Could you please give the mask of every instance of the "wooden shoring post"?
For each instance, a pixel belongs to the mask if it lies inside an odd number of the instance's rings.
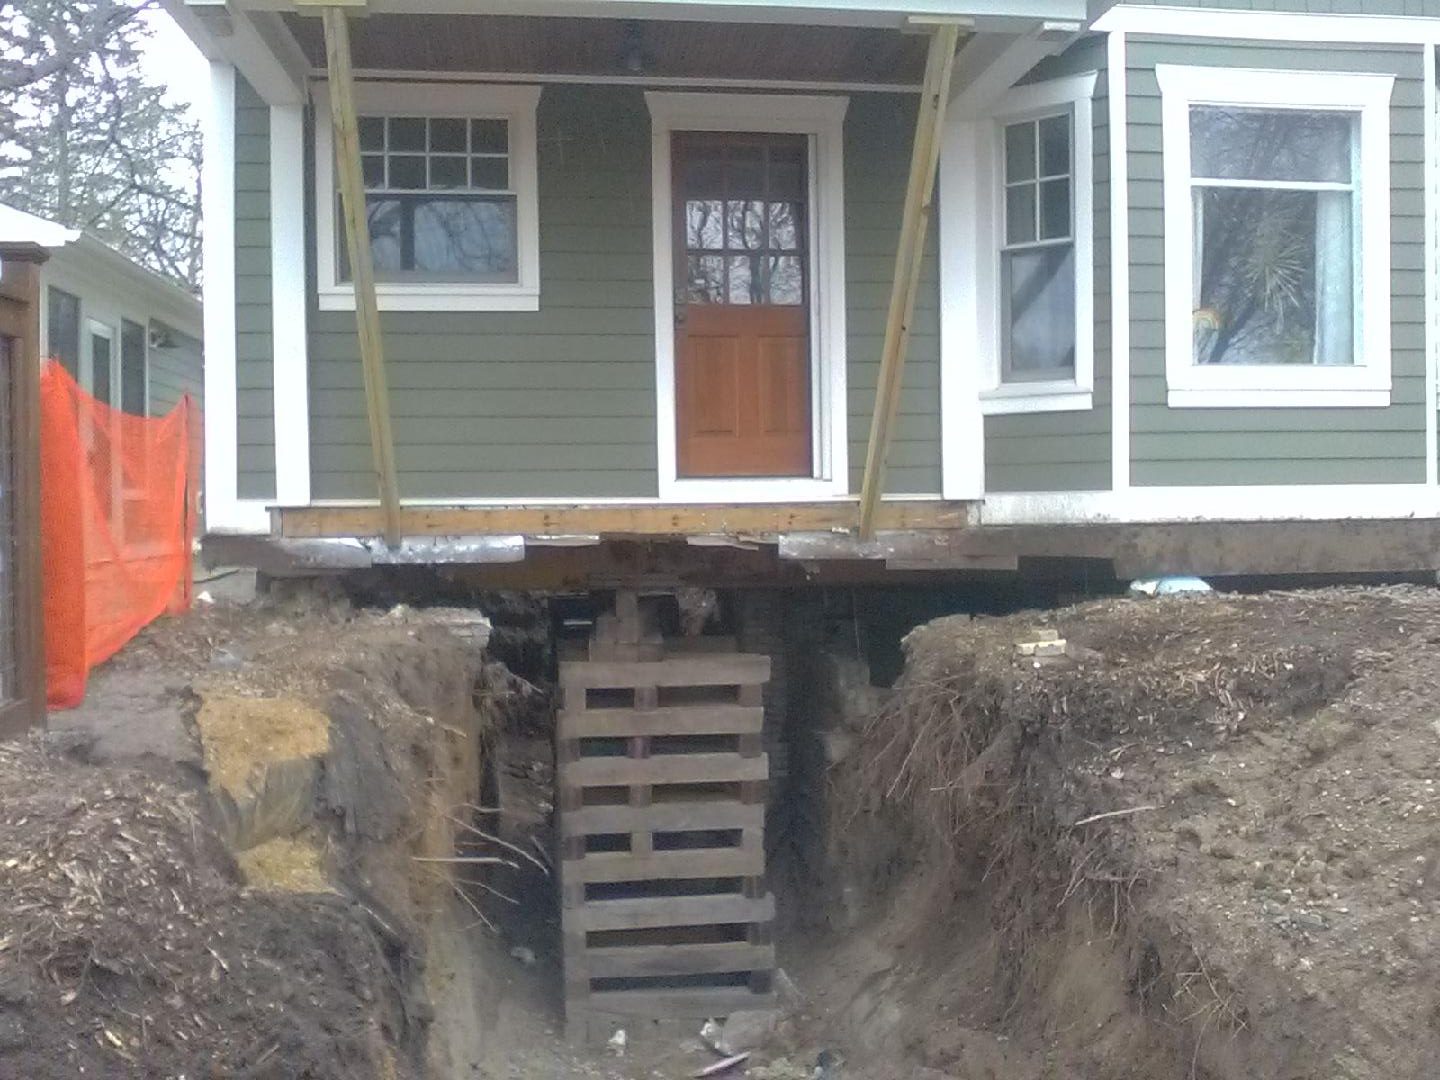
[[[897,411],[934,190],[946,106],[961,26],[952,23],[939,25],[931,33],[926,66],[917,116],[911,162],[898,246],[860,502],[859,525],[862,539],[872,538],[883,485],[886,461]]]
[[[399,547],[402,537],[397,474],[388,391],[361,164],[347,8],[360,5],[334,0],[315,5],[313,0],[299,0],[306,6],[320,6],[326,50],[336,167],[348,254],[355,291],[357,326],[373,460],[382,508],[384,539],[391,548]]]

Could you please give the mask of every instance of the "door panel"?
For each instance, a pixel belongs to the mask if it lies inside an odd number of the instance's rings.
[[[676,314],[677,473],[682,477],[812,476],[808,290],[806,137],[734,133],[677,133],[674,137]]]

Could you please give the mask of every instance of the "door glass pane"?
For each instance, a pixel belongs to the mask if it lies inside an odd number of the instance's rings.
[[[725,274],[724,257],[717,255],[697,255],[693,254],[688,257],[688,271],[687,298],[689,303],[720,303],[724,297],[725,287]]]
[[[745,305],[764,302],[762,282],[756,271],[757,257],[746,255],[728,256],[729,281],[727,295],[728,304],[737,305]]]
[[[727,227],[726,246],[731,249],[757,249],[763,246],[765,239],[765,203],[758,201],[731,201],[727,203]]]
[[[1357,125],[1355,113],[1210,106],[1194,106],[1190,109],[1192,172],[1195,177],[1235,179],[1308,181],[1347,183],[1351,181],[1351,160]]]
[[[768,303],[780,305],[799,305],[805,302],[803,267],[801,257],[793,255],[772,256],[769,262]]]
[[[768,209],[769,217],[768,246],[773,249],[784,250],[796,250],[799,246],[799,207],[794,202],[771,202]]]
[[[763,146],[741,146],[731,147],[726,166],[726,191],[732,197],[742,197],[762,194],[765,189],[765,152]]]
[[[722,218],[724,204],[720,200],[708,199],[690,199],[686,205],[686,228],[687,232],[686,245],[690,248],[721,250],[724,245],[723,223]]]

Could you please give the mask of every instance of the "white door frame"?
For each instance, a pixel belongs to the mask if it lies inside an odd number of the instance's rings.
[[[843,124],[849,97],[837,96],[646,92],[652,122],[652,182],[658,491],[661,501],[687,503],[720,502],[783,502],[844,497],[849,491],[847,430],[844,217],[843,192]],[[688,479],[677,476],[673,231],[671,139],[675,131],[717,131],[798,134],[810,137],[810,327],[812,420],[814,436],[812,477]]]

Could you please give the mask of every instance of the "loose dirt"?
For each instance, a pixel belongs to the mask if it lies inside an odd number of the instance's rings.
[[[908,666],[890,702],[860,731],[861,747],[831,778],[839,790],[863,793],[836,811],[840,884],[867,901],[853,923],[817,932],[795,969],[814,988],[814,1026],[845,1043],[872,1077],[1123,1078],[1416,1078],[1440,1075],[1440,747],[1440,594],[1425,588],[1114,600],[997,619],[942,618],[907,638]],[[1065,642],[1056,657],[1023,656],[1017,646],[1053,637]]]

